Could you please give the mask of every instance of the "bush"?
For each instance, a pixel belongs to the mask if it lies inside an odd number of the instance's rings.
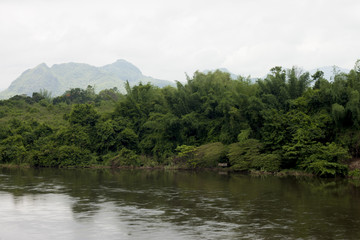
[[[20,164],[26,161],[26,157],[27,157],[25,148],[23,147],[25,146],[17,145],[7,145],[3,146],[0,146],[0,163],[11,163]]]
[[[356,170],[349,171],[348,176],[352,178],[360,179],[360,170],[358,169],[354,169]]]
[[[174,150],[179,153],[172,159],[172,162],[177,165],[186,165],[188,160],[194,158],[197,147],[195,146],[184,145],[180,145]]]
[[[95,109],[93,105],[89,104],[78,104],[73,106],[71,111],[69,115],[69,122],[72,124],[78,124],[82,126],[95,126],[98,120],[99,116]]]
[[[228,162],[226,155],[227,150],[225,146],[220,142],[214,142],[216,143],[211,143],[203,145],[198,147],[185,145],[178,146],[175,151],[178,151],[178,154],[173,160],[175,164],[185,165],[185,167],[192,168],[206,167],[205,168],[217,167],[218,163],[223,162]]]
[[[122,148],[118,155],[111,159],[110,162],[111,167],[130,166],[138,166],[142,165],[140,163],[139,156],[132,150],[130,150],[126,148]]]
[[[0,142],[0,162],[3,163],[9,163],[13,162],[14,163],[19,164],[25,161],[26,161],[27,154],[26,156],[26,150],[23,144],[24,138],[20,135],[14,135],[6,138]]]
[[[226,153],[226,147],[220,142],[214,142],[216,143],[211,143],[200,146],[196,149],[194,158],[190,158],[188,161],[188,165],[193,168],[202,167],[217,167],[218,163],[223,162],[227,162]]]
[[[311,149],[311,155],[305,158],[305,161],[299,165],[307,171],[315,174],[319,176],[326,177],[344,176],[348,173],[348,168],[346,165],[342,164],[344,160],[349,159],[349,155],[347,150],[339,145],[333,143],[329,143],[326,145],[320,145],[322,144],[313,145],[313,149]]]
[[[253,139],[249,139],[244,141],[232,144],[229,147],[229,151],[227,155],[228,158],[231,166],[234,170],[244,171],[249,170],[252,166],[252,162],[261,157],[260,150],[264,147],[262,146],[264,145],[257,140]]]
[[[345,165],[337,163],[325,161],[326,160],[320,160],[318,161],[313,162],[307,167],[307,171],[309,171],[321,177],[328,177],[343,176],[347,175],[348,171],[348,167]]]
[[[277,154],[261,154],[260,156],[256,158],[252,161],[251,166],[252,167],[258,170],[272,172],[276,172],[280,170],[281,161],[281,157]]]
[[[231,165],[231,168],[238,171],[246,171],[252,169],[271,172],[276,172],[280,170],[281,159],[280,155],[276,154],[262,154],[261,152],[263,148],[263,144],[259,141],[255,139],[247,139],[237,143],[231,144],[229,147],[229,152],[227,156]]]
[[[6,117],[7,114],[6,113],[4,110],[0,110],[0,118]]]
[[[119,138],[121,145],[122,145],[130,149],[136,149],[138,141],[138,136],[133,130],[129,128],[126,128],[119,133]]]
[[[180,145],[182,146],[178,146],[175,150],[178,152],[178,156],[181,157],[193,157],[194,154],[197,149],[198,148],[194,146],[184,145]]]
[[[64,146],[59,147],[58,151],[58,155],[59,167],[79,166],[82,167],[87,166],[91,163],[92,157],[89,151],[85,149],[80,149],[79,147],[73,146],[64,145]]]
[[[139,157],[139,161],[142,166],[147,167],[154,167],[158,166],[158,162],[151,157],[144,155],[140,155]]]

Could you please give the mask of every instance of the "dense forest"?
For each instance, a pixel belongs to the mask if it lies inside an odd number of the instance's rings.
[[[178,82],[176,87],[167,87],[159,88],[149,84],[140,84],[132,87],[127,83],[125,87],[127,94],[121,94],[116,88],[104,90],[97,95],[91,85],[86,89],[73,88],[67,91],[61,96],[52,98],[50,93],[45,90],[34,93],[30,96],[17,95],[7,100],[0,101],[0,164],[26,165],[34,167],[145,166],[151,167],[164,166],[179,168],[209,168],[216,167],[221,163],[236,171],[247,171],[254,170],[277,172],[283,169],[294,169],[306,171],[321,176],[343,176],[359,174],[359,170],[349,172],[349,163],[360,157],[360,61],[356,62],[354,69],[347,74],[341,73],[330,80],[323,77],[321,70],[312,75],[296,68],[288,69],[273,67],[266,78],[253,81],[248,78],[231,79],[229,74],[219,71],[205,73],[197,72],[192,77],[188,77],[186,84]]]

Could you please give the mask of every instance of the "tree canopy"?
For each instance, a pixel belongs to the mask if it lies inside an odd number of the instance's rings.
[[[197,72],[184,83],[177,82],[176,87],[155,87],[149,83],[132,86],[125,84],[126,94],[120,94],[116,88],[105,90],[96,95],[92,86],[85,89],[70,89],[61,96],[52,99],[49,93],[44,90],[31,96],[16,96],[0,102],[0,163],[26,163],[32,166],[45,167],[87,166],[94,164],[138,166],[147,165],[179,165],[192,168],[201,167],[216,167],[218,163],[226,163],[235,170],[252,170],[277,171],[290,168],[308,171],[321,176],[347,175],[349,158],[359,158],[360,148],[360,82],[359,61],[348,74],[338,73],[332,82],[324,78],[321,70],[311,76],[297,68],[285,69],[275,66],[265,78],[254,81],[244,77],[233,80],[228,73],[217,71],[205,73]]]

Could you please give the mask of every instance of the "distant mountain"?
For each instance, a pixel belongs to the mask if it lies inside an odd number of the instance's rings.
[[[346,74],[350,72],[350,70],[348,69],[343,68],[335,66],[324,66],[326,67],[322,67],[314,69],[307,71],[308,70],[303,70],[303,72],[309,72],[310,76],[314,74],[315,72],[319,70],[324,72],[324,78],[330,81],[334,80],[335,75],[341,73],[346,73]],[[235,74],[229,71],[228,69],[224,68],[223,68],[216,69],[222,71],[222,72],[229,73],[232,80],[233,79],[237,79],[240,75]],[[260,78],[257,78],[251,77],[250,80],[250,81],[254,83]],[[203,73],[207,73],[211,71],[212,72],[216,70],[214,70],[204,70]],[[266,78],[266,76],[262,76],[264,77],[259,77],[262,79]]]
[[[96,92],[106,89],[116,87],[122,92],[125,92],[124,85],[126,81],[129,81],[130,85],[135,85],[141,82],[146,83],[150,82],[154,85],[161,87],[168,85],[174,86],[176,84],[171,81],[156,79],[148,76],[144,76],[138,68],[125,60],[118,60],[111,64],[100,67],[97,67],[81,63],[71,63],[55,64],[50,68],[44,63],[41,64],[32,69],[27,70],[20,75],[17,79],[12,82],[8,89],[0,92],[0,99],[5,99],[16,95],[25,94],[31,96],[33,92],[38,92],[42,89],[45,89],[52,93],[52,97],[62,95],[67,90],[71,88],[85,88],[90,85],[95,87]]]
[[[232,72],[231,72],[226,68],[219,68],[215,70],[204,70],[203,73],[205,73],[205,74],[210,72],[214,72],[214,71],[218,70],[222,72],[229,73],[232,80],[236,80],[240,77],[244,77],[249,80],[250,80],[251,83],[256,83],[256,81],[260,78],[248,76],[242,75],[238,75]]]
[[[341,73],[346,73],[346,74],[350,72],[350,70],[348,69],[343,68],[335,66],[324,66],[326,67],[322,67],[308,71],[311,77],[314,73],[319,70],[323,72],[324,72],[324,78],[330,81],[334,80],[335,75]]]
[[[228,73],[230,74],[230,78],[234,80],[238,78],[240,76],[238,75],[237,75],[231,72],[226,68],[219,68],[215,70],[209,70],[207,69],[203,71],[202,72],[206,74],[210,72],[214,72],[214,71],[218,70],[222,72]]]

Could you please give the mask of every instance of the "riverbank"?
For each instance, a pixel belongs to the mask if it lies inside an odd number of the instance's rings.
[[[316,177],[316,175],[312,173],[307,172],[303,170],[291,169],[284,169],[280,171],[275,172],[263,171],[259,170],[239,171],[235,170],[230,167],[199,168],[192,168],[186,167],[182,165],[168,165],[146,166],[118,166],[114,167],[106,165],[91,165],[87,166],[70,166],[58,168],[50,167],[37,167],[44,169],[48,168],[55,169],[102,169],[125,170],[143,169],[146,170],[160,170],[183,171],[195,171],[193,172],[211,171],[218,172],[224,174],[237,173],[254,176],[269,176],[286,177],[290,176],[299,177]],[[36,168],[31,166],[27,163],[18,164],[12,163],[8,163],[4,164],[0,164],[0,168],[11,168],[9,169],[21,168],[25,169]],[[349,174],[343,178],[356,179],[360,179],[360,170],[357,168],[350,168]]]
[[[224,174],[234,173],[238,173],[255,176],[261,176],[270,175],[282,177],[289,176],[300,176],[313,177],[316,175],[299,170],[284,170],[277,172],[271,172],[255,170],[247,171],[237,171],[230,168],[217,167],[215,168],[187,168],[183,166],[176,166],[172,165],[172,166],[167,165],[149,166],[122,166],[114,167],[102,165],[92,165],[86,167],[80,166],[82,167],[76,167],[50,168],[53,169],[102,169],[125,170],[132,170],[136,169],[153,170],[160,170],[183,171],[192,171],[196,172],[209,171],[220,172]],[[34,168],[27,164],[17,164],[10,163],[6,164],[0,164],[0,168],[12,168],[10,169],[19,168],[27,169]]]

